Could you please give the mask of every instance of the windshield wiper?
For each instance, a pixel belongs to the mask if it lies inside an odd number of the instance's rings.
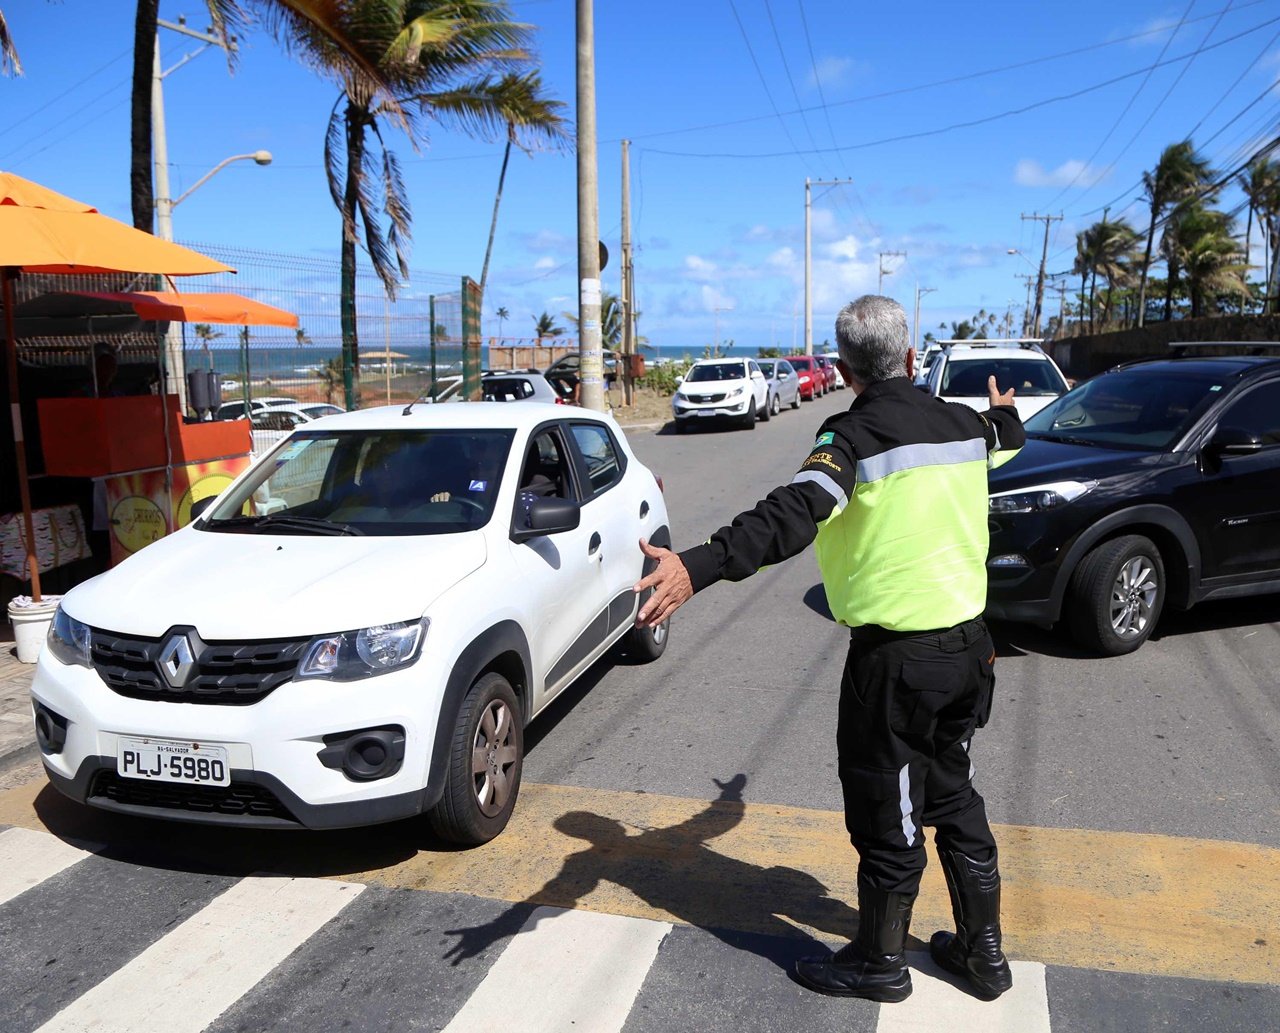
[[[1027,436],[1040,440],[1046,440],[1060,443],[1089,446],[1097,446],[1099,443],[1093,440],[1063,435],[1059,435],[1030,431]]]
[[[319,517],[282,513],[257,516],[240,516],[210,521],[209,526],[213,529],[222,527],[257,528],[275,528],[311,531],[321,534],[339,536],[347,535],[363,536],[364,532],[353,526]]]

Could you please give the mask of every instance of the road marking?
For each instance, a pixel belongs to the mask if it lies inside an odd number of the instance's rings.
[[[856,864],[839,812],[526,783],[508,831],[483,847],[465,851],[416,851],[414,833],[403,824],[297,837],[278,846],[276,870],[290,874],[326,874],[361,882],[595,911],[710,928],[792,935],[796,924],[833,943],[856,933]],[[1280,850],[1257,845],[1156,835],[1004,825],[994,829],[1001,851],[1006,952],[1021,960],[1111,971],[1280,986]],[[42,830],[47,819],[63,838],[100,841],[111,832],[110,816],[63,800],[38,781],[0,794],[0,823]],[[193,842],[200,842],[200,856],[235,871],[239,856],[251,857],[250,833],[173,826],[173,844],[159,842],[133,851],[139,862],[190,863]],[[950,904],[938,864],[929,865],[913,923],[924,939],[932,929],[951,927]]]
[[[1012,961],[1013,987],[994,1002],[983,1001],[960,989],[924,954],[908,954],[914,992],[905,1002],[880,1006],[876,1033],[932,1033],[944,1029],[949,1033],[1051,1033],[1045,967],[1039,963]]]
[[[167,1033],[199,1033],[363,891],[363,885],[333,881],[248,876],[50,1019],[37,1033],[135,1033],[140,1030],[163,1030]]]
[[[0,834],[0,905],[89,856],[89,852],[70,845],[52,835],[23,828],[10,828]]]
[[[443,1033],[472,1033],[477,1030],[511,1028],[513,1023],[524,1033],[561,1033],[573,1029],[602,1033],[614,1033],[621,1030],[671,924],[599,913],[538,907],[489,970],[480,985],[448,1025]]]

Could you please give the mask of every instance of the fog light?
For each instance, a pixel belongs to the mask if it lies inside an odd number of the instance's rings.
[[[41,704],[36,704],[34,719],[37,744],[43,753],[51,755],[60,753],[65,745],[68,724],[67,720]]]
[[[400,769],[405,754],[405,732],[399,725],[332,734],[324,737],[325,747],[318,752],[318,758],[325,767],[340,770],[349,780],[364,782],[389,777]]]
[[[987,561],[987,567],[1002,568],[1025,568],[1031,566],[1025,557],[1020,554],[1005,554],[992,557]]]

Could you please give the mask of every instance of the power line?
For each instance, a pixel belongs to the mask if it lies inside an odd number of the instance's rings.
[[[132,47],[130,47],[78,81],[59,94],[34,109],[22,118],[10,124],[0,131],[0,136],[3,136],[40,114],[64,98],[78,90],[88,82],[132,52]]]
[[[795,153],[836,153],[862,149],[910,140],[930,137],[989,123],[1028,112],[1057,103],[1075,99],[1146,73],[1152,69],[1174,64],[1196,55],[1223,47],[1280,21],[1280,17],[1276,17],[1219,42],[1198,48],[1193,52],[1158,62],[1064,94],[1057,95],[991,115],[924,130],[811,152],[731,152],[686,152],[649,148],[652,153],[676,157],[707,158],[754,159],[788,157]]]
[[[751,45],[744,25],[738,13],[734,0],[729,0],[730,9],[737,24],[751,60],[759,78],[767,98],[782,129],[792,148],[792,153],[798,156],[800,151],[773,97],[765,77]]]

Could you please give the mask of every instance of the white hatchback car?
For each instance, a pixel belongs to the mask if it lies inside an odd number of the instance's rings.
[[[701,360],[693,364],[684,376],[672,399],[672,410],[677,432],[682,433],[695,423],[729,420],[748,429],[754,429],[758,417],[768,421],[770,417],[768,402],[769,393],[768,382],[755,359],[722,358]]]
[[[636,459],[612,418],[575,408],[538,403],[383,407],[342,414],[298,430],[241,476],[189,525],[66,595],[56,614],[31,689],[38,744],[49,780],[69,798],[105,810],[190,821],[275,827],[338,828],[427,814],[442,837],[478,844],[498,835],[509,819],[520,787],[524,725],[616,643],[637,660],[655,660],[665,648],[669,628],[637,629],[635,584],[647,567],[637,539],[671,545],[660,481]]]
[[[1026,420],[1069,390],[1069,385],[1051,357],[1035,345],[974,342],[970,344],[949,344],[939,353],[930,366],[925,383],[921,386],[935,396],[982,410],[988,408],[988,378],[994,374],[1001,391],[1015,388],[1014,404],[1021,419]]]

